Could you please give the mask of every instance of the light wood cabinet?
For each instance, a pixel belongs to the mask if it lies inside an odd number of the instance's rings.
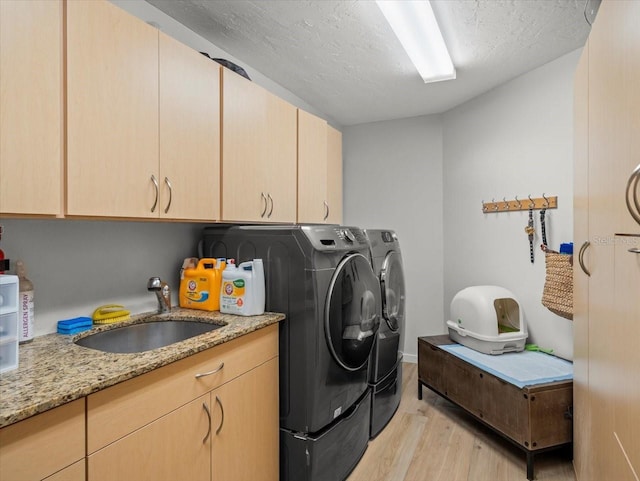
[[[274,358],[212,392],[211,404],[214,411],[212,434],[212,480],[217,481],[242,481],[256,479],[267,481],[277,481],[279,477],[279,424],[278,379],[278,359]]]
[[[84,480],[85,432],[85,408],[84,399],[80,399],[0,429],[0,481],[40,480],[55,474],[51,479]]]
[[[69,0],[67,7],[67,215],[150,218],[157,217],[159,206],[152,208],[158,199],[158,189],[154,184],[160,182],[158,171],[159,140],[158,127],[158,30],[130,15],[111,3],[101,0]]]
[[[640,430],[640,419],[637,408],[629,407],[640,405],[640,393],[632,380],[640,376],[640,364],[635,353],[640,335],[636,326],[640,301],[637,273],[633,271],[636,254],[628,252],[628,242],[640,229],[627,210],[624,196],[627,180],[639,161],[636,154],[640,149],[637,120],[640,112],[640,92],[636,87],[640,82],[640,33],[636,27],[640,17],[640,5],[636,2],[602,2],[577,71],[576,83],[576,126],[576,212],[575,221],[576,247],[586,240],[591,245],[580,256],[590,276],[577,267],[574,276],[576,378],[575,405],[575,419],[577,442],[575,453],[576,474],[579,481],[595,479],[630,479],[633,468],[638,474],[638,438],[632,433]],[[620,233],[633,234],[629,236],[615,236]]]
[[[278,385],[278,325],[272,325],[262,329],[90,395],[87,399],[87,425],[88,479],[92,481],[104,479],[172,480],[177,479],[236,479],[277,479],[279,438]],[[257,475],[237,478],[238,473],[257,473]],[[232,473],[218,478],[220,472]]]
[[[158,211],[161,218],[204,220],[210,221],[220,219],[220,65],[168,36],[160,32],[159,45],[159,74],[160,157],[159,166],[160,197]]]
[[[211,433],[209,395],[205,395],[175,410],[100,450],[88,457],[88,479],[92,481],[130,480],[143,481],[174,481],[180,479],[195,481],[211,481],[211,446],[210,441]],[[126,416],[126,412],[120,414]]]
[[[295,107],[234,72],[224,68],[222,72],[222,119],[223,129],[222,152],[222,219],[230,221],[296,222],[297,169],[296,131],[297,127]]]
[[[68,101],[67,210],[68,215],[217,221],[220,215],[220,66],[108,2],[71,0],[67,8],[68,45],[67,50]]]
[[[342,174],[343,170],[342,151],[342,133],[329,125],[326,133],[328,137],[327,146],[327,154],[328,158],[327,165],[327,195],[329,210],[329,214],[326,223],[338,224],[342,224],[343,196],[343,189]]]
[[[342,220],[342,136],[341,132],[328,125],[326,121],[299,109],[298,114],[298,222],[341,224]]]
[[[35,0],[27,2],[20,0],[1,0],[0,8],[0,214],[18,214],[59,215],[63,214],[63,61],[63,8],[61,0]]]
[[[326,121],[300,109],[298,109],[298,175],[297,218],[299,223],[321,223],[326,221],[329,215],[328,192],[327,176],[328,172],[328,126]]]

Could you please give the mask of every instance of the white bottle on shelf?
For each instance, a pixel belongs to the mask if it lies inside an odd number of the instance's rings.
[[[19,339],[20,343],[31,341],[34,337],[34,288],[33,284],[26,276],[26,268],[22,260],[17,260],[15,265],[16,272],[19,282],[19,306],[20,322]]]

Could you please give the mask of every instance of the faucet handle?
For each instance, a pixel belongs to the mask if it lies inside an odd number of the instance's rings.
[[[160,290],[162,286],[162,282],[160,278],[158,277],[150,277],[147,284],[147,289],[150,291],[156,291]]]

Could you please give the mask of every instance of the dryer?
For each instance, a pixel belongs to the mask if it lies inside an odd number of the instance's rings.
[[[368,365],[380,323],[381,301],[379,285],[370,263],[368,241],[361,229],[331,225],[311,225],[283,226],[262,225],[258,226],[217,226],[204,229],[203,256],[235,258],[237,262],[258,258],[263,259],[266,285],[266,310],[285,313],[279,332],[281,480],[302,481],[335,481],[345,479],[364,453],[369,439],[371,396],[368,384]]]
[[[372,390],[371,425],[370,438],[377,436],[394,415],[399,405],[402,391],[402,354],[400,350],[404,332],[405,302],[405,288],[403,266],[399,242],[396,233],[390,230],[379,230],[365,229],[370,246],[371,260],[375,274],[378,278],[381,292],[381,319],[380,327],[371,357],[369,372],[369,382]]]

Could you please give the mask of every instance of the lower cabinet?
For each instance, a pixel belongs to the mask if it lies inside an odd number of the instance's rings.
[[[93,481],[124,480],[174,481],[181,479],[193,481],[207,481],[211,479],[211,425],[209,421],[209,395],[205,395],[183,406],[93,454],[88,457],[88,479]]]
[[[85,403],[83,398],[0,429],[0,481],[46,480],[85,481]]]
[[[242,481],[253,480],[276,481],[279,475],[278,359],[275,358],[248,372],[242,376],[224,385],[212,392],[211,404],[214,411],[214,423],[212,429],[212,479],[216,481]]]
[[[87,480],[92,481],[122,480],[139,481],[243,481],[254,479],[277,481],[279,473],[278,326],[272,325],[262,329],[90,395],[87,399]]]

